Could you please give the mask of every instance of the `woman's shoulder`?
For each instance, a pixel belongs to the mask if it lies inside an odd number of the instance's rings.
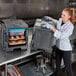
[[[67,22],[69,23],[69,27],[75,28],[74,27],[74,26],[70,20]]]

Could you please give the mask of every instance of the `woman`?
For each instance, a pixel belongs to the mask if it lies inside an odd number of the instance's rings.
[[[58,20],[52,19],[54,18],[48,17],[46,16],[47,19],[49,20],[49,19],[56,23],[57,24],[57,28],[55,28],[52,26],[50,26],[50,29],[54,32],[54,36],[57,40],[56,41],[56,48],[57,46],[56,55],[56,75],[54,76],[60,76],[60,73],[61,69],[60,71],[61,67],[61,63],[62,57],[65,65],[65,67],[67,74],[67,76],[72,76],[72,72],[71,59],[71,54],[72,48],[69,38],[72,34],[73,32],[74,27],[71,21],[72,15],[71,9],[69,8],[65,8],[62,12],[61,18]]]

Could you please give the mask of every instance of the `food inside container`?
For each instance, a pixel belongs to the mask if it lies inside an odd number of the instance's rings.
[[[20,38],[24,38],[23,34],[22,36],[21,34]]]
[[[21,39],[16,42],[18,43],[24,43],[25,41]]]
[[[14,36],[10,36],[10,39],[14,39]]]
[[[10,43],[11,44],[15,44],[17,42],[15,40],[11,40]]]
[[[19,39],[21,37],[17,36],[16,35],[16,39]]]

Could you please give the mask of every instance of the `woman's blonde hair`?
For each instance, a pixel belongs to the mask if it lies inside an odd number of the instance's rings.
[[[67,11],[70,16],[71,16],[70,19],[71,22],[74,23],[73,21],[74,17],[73,14],[73,10],[70,8],[66,8],[62,11]]]

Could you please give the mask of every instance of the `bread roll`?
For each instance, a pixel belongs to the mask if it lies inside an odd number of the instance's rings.
[[[17,42],[15,40],[11,40],[10,42],[11,44],[15,44]]]
[[[16,39],[19,39],[21,37],[17,36],[16,35]]]
[[[10,39],[14,39],[14,36],[11,36]]]
[[[21,39],[16,42],[18,43],[24,43],[24,40]]]
[[[20,38],[24,38],[23,34],[22,36],[21,34]]]

